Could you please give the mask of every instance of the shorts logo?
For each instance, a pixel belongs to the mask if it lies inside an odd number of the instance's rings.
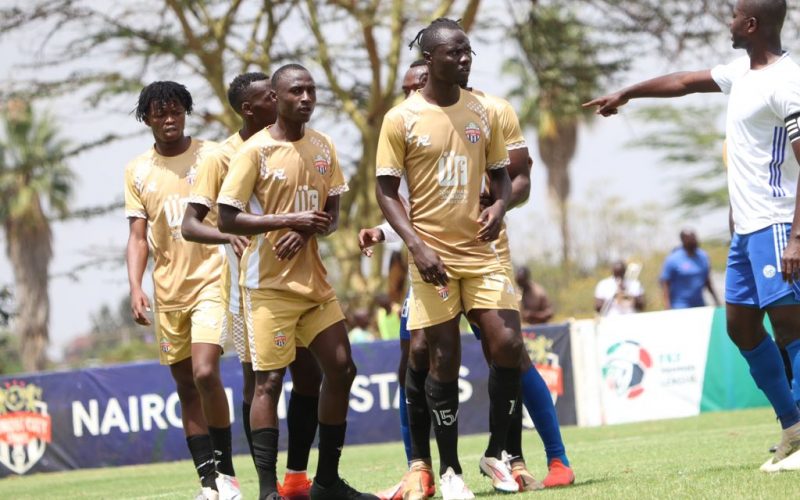
[[[465,134],[468,141],[473,144],[477,143],[481,137],[481,131],[478,125],[473,122],[469,122],[465,128]]]
[[[166,339],[162,339],[159,345],[162,352],[166,353],[170,352],[171,348],[172,347],[170,342]]]
[[[437,292],[440,297],[442,300],[446,300],[449,296],[449,287],[445,286],[441,287],[437,287]]]
[[[774,277],[776,275],[777,271],[774,265],[767,265],[762,269],[762,273],[764,277],[769,279]]]
[[[44,455],[47,443],[52,442],[52,426],[46,403],[42,400],[42,389],[38,386],[21,381],[12,380],[0,388],[0,464],[17,474],[24,474],[32,468]]]
[[[327,173],[329,169],[329,164],[327,160],[321,155],[317,155],[314,159],[314,165],[318,172],[323,175]]]
[[[287,342],[287,338],[285,334],[281,331],[279,331],[275,333],[274,339],[274,343],[277,347],[281,347],[285,346]]]

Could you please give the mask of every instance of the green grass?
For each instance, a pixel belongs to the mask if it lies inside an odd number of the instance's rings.
[[[562,498],[791,498],[797,493],[800,472],[768,475],[758,471],[759,465],[768,458],[767,448],[779,437],[779,428],[770,410],[761,409],[735,412],[707,414],[695,418],[597,428],[565,428],[563,432],[570,458],[577,477],[577,485],[568,488],[530,493],[514,497]],[[160,464],[13,477],[0,480],[0,499],[87,498],[190,498],[197,489],[196,478],[189,461]],[[362,490],[379,490],[395,483],[404,471],[402,446],[398,443],[345,447],[342,464],[343,476]],[[479,498],[510,498],[493,494],[487,480],[478,475],[477,464],[486,435],[461,437],[460,455],[465,471],[465,479]],[[542,447],[534,431],[524,431],[524,446],[530,469],[538,479],[544,476],[545,470]],[[234,460],[246,499],[257,497],[257,483],[252,463],[248,456],[239,456]],[[283,454],[279,463],[286,463]]]

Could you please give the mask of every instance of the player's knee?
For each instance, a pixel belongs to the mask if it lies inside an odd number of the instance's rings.
[[[460,367],[459,358],[453,350],[441,349],[435,350],[431,360],[431,366],[430,370],[434,373],[439,380],[450,380],[458,376],[458,371]]]
[[[254,395],[255,398],[268,398],[276,404],[280,397],[283,386],[283,373],[279,371],[273,371],[271,372],[266,372],[263,376],[259,376],[255,384]]]
[[[519,367],[521,362],[524,345],[520,334],[510,329],[504,329],[503,334],[499,336],[490,345],[490,355],[493,363],[499,366],[508,367]]]
[[[408,357],[407,362],[414,370],[419,371],[427,369],[429,361],[429,355],[427,345],[423,344],[418,344],[416,345],[412,343]]]
[[[341,360],[341,363],[337,363],[337,368],[325,374],[326,382],[338,389],[342,389],[346,388],[347,390],[351,387],[357,373],[357,369],[352,359],[347,359],[345,360]]]
[[[193,368],[193,375],[194,381],[198,389],[204,392],[211,390],[221,383],[217,369],[212,363],[197,363]]]

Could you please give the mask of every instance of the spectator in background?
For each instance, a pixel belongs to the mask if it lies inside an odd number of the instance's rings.
[[[380,338],[384,340],[396,339],[400,339],[400,309],[399,305],[391,301],[390,297],[386,294],[380,294],[375,297],[375,303],[377,307],[376,316],[376,321]]]
[[[699,246],[698,240],[694,231],[690,229],[683,229],[680,234],[681,246],[673,250],[666,258],[660,278],[666,309],[678,309],[704,306],[703,289],[707,288],[717,306],[721,304],[710,280],[710,262],[707,254]]]
[[[368,310],[364,308],[359,308],[352,314],[352,327],[348,334],[349,339],[351,343],[361,343],[376,341],[374,334],[369,330],[370,320],[370,314]]]
[[[521,295],[520,300],[520,314],[523,324],[529,325],[547,323],[553,316],[553,307],[544,289],[539,285],[530,279],[529,271],[527,267],[519,267],[516,271],[515,276],[515,280]]]
[[[595,288],[595,310],[602,316],[608,316],[641,312],[644,308],[644,290],[638,279],[640,268],[639,264],[628,266],[624,261],[616,261],[612,266],[612,276],[600,281]]]

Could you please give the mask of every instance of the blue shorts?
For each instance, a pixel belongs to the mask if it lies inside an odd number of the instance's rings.
[[[791,228],[791,224],[775,224],[750,234],[734,234],[731,244],[727,263],[725,299],[727,303],[764,308],[782,299],[788,298],[796,303],[800,303],[800,283],[787,283],[782,279],[781,268],[781,257],[787,243]]]

